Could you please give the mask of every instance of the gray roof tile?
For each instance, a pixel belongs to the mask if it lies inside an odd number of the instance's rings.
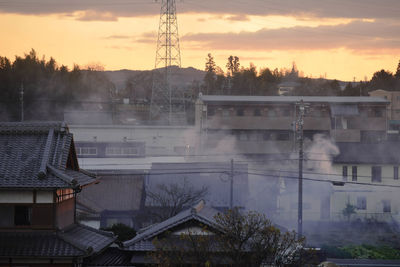
[[[96,181],[91,176],[79,171],[79,167],[74,154],[76,170],[66,170],[67,162],[73,143],[72,134],[69,133],[67,127],[64,123],[48,122],[31,122],[27,123],[0,123],[0,188],[69,188],[75,186],[85,185]],[[77,183],[71,183],[74,179]]]

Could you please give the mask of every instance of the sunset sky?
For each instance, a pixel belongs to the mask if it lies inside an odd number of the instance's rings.
[[[251,61],[258,67],[279,68],[290,68],[293,60],[305,76],[334,78],[344,80],[359,80],[370,79],[373,73],[381,68],[394,72],[400,59],[400,0],[201,0],[177,0],[177,7],[182,63],[182,67],[192,67],[203,69],[207,53],[213,53],[217,64],[225,70],[226,59],[231,55],[239,56],[242,67],[248,67]],[[15,55],[22,55],[34,48],[39,55],[53,56],[57,62],[72,67],[74,63],[82,66],[92,63],[102,63],[107,70],[129,69],[144,70],[154,67],[157,34],[161,1],[147,0],[0,0],[0,55],[14,59]]]

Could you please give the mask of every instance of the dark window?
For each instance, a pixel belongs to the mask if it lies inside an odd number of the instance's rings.
[[[289,137],[289,133],[279,133],[277,136],[277,140],[280,141],[285,141],[289,140],[290,136]]]
[[[385,212],[390,213],[391,211],[391,205],[390,200],[384,200],[382,201],[383,207],[383,212],[387,213]]]
[[[272,140],[272,134],[268,132],[267,132],[263,134],[263,140],[266,141]]]
[[[393,168],[394,172],[394,179],[397,180],[399,179],[399,175],[398,177],[399,172],[397,171],[399,171],[399,167],[398,166],[394,166]]]
[[[374,116],[377,117],[382,117],[383,115],[383,110],[381,109],[374,109]]]
[[[357,197],[357,209],[364,210],[366,210],[366,205],[367,205],[366,201],[366,197]]]
[[[14,213],[14,224],[17,226],[31,225],[31,219],[32,211],[31,207],[27,206],[15,206]]]
[[[357,181],[357,166],[352,166],[352,181]]]
[[[258,109],[254,109],[254,114],[253,112],[254,116],[261,116],[261,112],[260,109],[256,108]]]
[[[238,109],[236,113],[237,113],[237,116],[244,116],[244,110],[242,109]]]
[[[381,177],[382,170],[381,166],[372,166],[371,168],[371,172],[372,182],[381,182],[382,180],[382,175]]]
[[[207,113],[208,116],[214,116],[215,114],[215,108],[213,108],[209,107]]]
[[[347,166],[343,166],[342,169],[342,173],[343,181],[347,181],[348,172],[348,168]]]

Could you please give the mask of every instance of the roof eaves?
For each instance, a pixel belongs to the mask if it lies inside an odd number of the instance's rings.
[[[77,180],[67,175],[55,168],[49,164],[47,164],[47,168],[56,176],[65,182],[69,184],[74,187],[75,187],[79,186]]]

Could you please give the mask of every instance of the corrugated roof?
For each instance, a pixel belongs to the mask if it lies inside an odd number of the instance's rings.
[[[220,95],[203,95],[199,98],[205,102],[223,102],[256,103],[294,103],[298,102],[302,100],[306,103],[371,103],[388,104],[389,101],[379,97],[359,97],[325,96],[242,96]]]
[[[80,172],[73,146],[73,138],[64,122],[23,122],[21,123],[0,123],[0,188],[68,188],[86,185],[95,181],[93,177],[84,172]],[[76,166],[76,170],[66,170],[68,158],[72,152],[72,160]]]

